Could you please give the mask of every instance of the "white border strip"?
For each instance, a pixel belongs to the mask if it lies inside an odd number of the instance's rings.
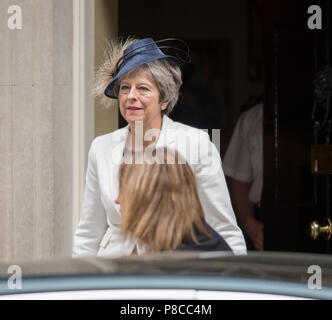
[[[93,299],[102,300],[167,300],[312,300],[307,298],[274,294],[242,292],[222,291],[192,290],[194,289],[129,289],[115,289],[113,290],[90,290],[70,291],[48,292],[21,294],[16,294],[0,296],[0,300],[95,300]]]

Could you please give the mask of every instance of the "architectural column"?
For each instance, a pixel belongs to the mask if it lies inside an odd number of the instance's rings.
[[[109,43],[112,39],[116,39],[118,35],[118,0],[99,0],[95,2],[95,64],[97,69],[104,61],[104,51],[108,40]],[[118,129],[118,109],[116,108],[106,109],[97,99],[95,102],[95,135],[97,136],[108,133],[114,130]]]
[[[91,141],[92,137],[85,133],[86,124],[79,125],[78,133],[74,133],[75,114],[73,93],[74,89],[73,63],[74,23],[73,0],[1,0],[0,5],[0,44],[0,195],[0,261],[38,259],[71,254],[73,227],[74,194],[77,189],[82,190],[81,185],[76,185],[77,180],[83,182],[83,178],[75,179],[74,170],[83,157],[85,162],[86,148],[80,148],[78,158],[74,153],[75,134],[79,136],[78,141]],[[21,9],[22,21],[22,29],[9,29],[7,22],[16,12],[9,13],[7,9],[16,4]],[[93,109],[93,102],[89,107]]]

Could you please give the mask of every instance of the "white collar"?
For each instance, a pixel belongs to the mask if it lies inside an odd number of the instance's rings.
[[[111,151],[112,159],[116,164],[120,164],[122,159],[126,141],[129,133],[129,123],[126,127],[116,130],[112,136],[112,147]],[[156,147],[157,148],[168,146],[168,147],[172,146],[172,145],[175,140],[175,136],[173,128],[174,128],[174,121],[167,116],[165,114],[163,117],[162,125],[159,137],[157,142]]]

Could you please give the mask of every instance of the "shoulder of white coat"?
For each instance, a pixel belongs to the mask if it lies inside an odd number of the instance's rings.
[[[121,139],[124,139],[126,134],[127,130],[126,128],[121,128],[109,133],[95,137],[91,144],[90,150],[89,153],[95,154],[99,152],[100,151],[104,152],[107,149],[111,148],[114,143],[118,141],[121,141]]]
[[[211,141],[208,133],[208,129],[204,130],[205,129],[200,129],[183,124],[178,122],[174,122],[175,126],[176,124],[177,139],[184,140],[189,150],[191,155],[196,158],[195,154],[199,154],[199,158],[204,157],[206,153],[214,152],[214,146]]]

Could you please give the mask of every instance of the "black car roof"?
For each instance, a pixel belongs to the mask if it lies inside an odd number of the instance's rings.
[[[8,278],[8,267],[13,264],[21,267],[23,277],[86,275],[173,275],[204,276],[241,277],[247,278],[277,280],[290,281],[300,283],[307,283],[308,277],[308,268],[313,265],[321,267],[324,286],[332,286],[332,259],[331,255],[287,252],[250,252],[245,256],[233,256],[226,252],[174,252],[159,254],[150,254],[139,256],[131,256],[111,259],[91,257],[81,258],[56,258],[45,260],[26,262],[28,261],[0,263],[0,278]]]

